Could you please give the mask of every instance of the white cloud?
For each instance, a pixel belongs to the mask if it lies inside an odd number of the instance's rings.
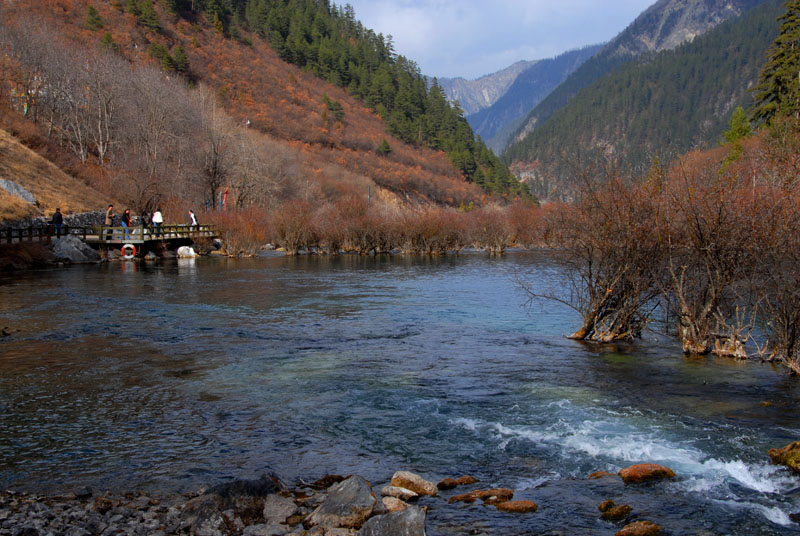
[[[609,40],[623,29],[655,0],[619,0],[611,1],[583,0],[497,0],[491,2],[481,0],[350,0],[357,17],[365,26],[385,35],[392,35],[396,52],[418,63],[423,73],[430,76],[474,78],[497,71],[517,61],[548,58],[570,49]]]

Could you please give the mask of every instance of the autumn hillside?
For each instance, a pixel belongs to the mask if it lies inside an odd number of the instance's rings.
[[[16,219],[35,216],[50,216],[56,208],[61,208],[64,213],[90,211],[102,209],[107,200],[95,190],[65,173],[54,164],[23,145],[4,130],[0,130],[0,179],[11,180],[35,196],[39,204],[35,206],[0,189],[0,221],[7,219]]]
[[[205,12],[172,13],[163,2],[138,2],[155,11],[158,26],[148,26],[130,10],[135,1],[21,0],[0,6],[0,31],[4,31],[7,44],[0,83],[12,98],[3,102],[0,117],[24,113],[50,140],[92,170],[82,175],[108,198],[115,198],[137,210],[178,197],[185,203],[216,205],[223,190],[230,190],[230,203],[245,206],[256,202],[267,207],[291,198],[320,203],[355,195],[394,204],[481,204],[492,200],[489,193],[467,180],[444,152],[405,143],[387,133],[386,121],[346,91],[280,59],[259,35],[237,32],[238,39],[212,25]],[[54,104],[57,82],[73,87],[70,97]],[[94,103],[103,91],[113,103],[92,116]],[[84,109],[63,110],[82,91],[86,92]],[[86,115],[80,139],[71,116]],[[87,79],[103,69],[109,74],[98,83]],[[156,119],[165,123],[159,137],[153,133]],[[73,80],[85,75],[87,82]]]

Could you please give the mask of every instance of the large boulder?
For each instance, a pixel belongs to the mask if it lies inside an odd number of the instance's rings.
[[[657,464],[650,463],[634,465],[620,470],[618,474],[626,484],[634,484],[654,480],[672,478],[676,476],[673,470]]]
[[[768,452],[773,464],[780,465],[784,465],[796,472],[800,474],[800,441],[795,441],[779,449],[770,449]]]
[[[401,511],[374,517],[368,520],[358,532],[356,536],[425,536],[425,521],[426,515],[424,509],[414,506],[411,506]]]
[[[224,529],[228,519],[235,517],[248,525],[261,520],[267,512],[265,505],[266,499],[286,488],[275,475],[263,475],[260,479],[252,480],[238,480],[214,486],[198,497],[188,502],[182,513],[181,527],[189,530],[191,534],[203,534],[212,535]]]
[[[330,487],[326,498],[307,520],[308,525],[329,528],[360,528],[371,514],[377,501],[369,483],[360,476],[352,476],[346,480]]]
[[[438,494],[438,489],[435,483],[427,481],[420,476],[407,471],[396,471],[391,480],[391,486],[395,486],[405,488],[414,492],[420,495],[437,496]]]
[[[178,258],[193,258],[197,256],[197,254],[194,249],[190,246],[182,246],[177,249],[176,254]]]
[[[56,258],[74,263],[99,262],[100,256],[98,252],[86,244],[78,237],[71,235],[67,235],[56,240],[53,245],[52,250]]]

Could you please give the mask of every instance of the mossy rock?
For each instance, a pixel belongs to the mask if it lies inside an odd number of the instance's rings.
[[[780,465],[784,465],[796,472],[800,474],[800,441],[795,441],[780,449],[769,449],[769,455],[773,464]]]

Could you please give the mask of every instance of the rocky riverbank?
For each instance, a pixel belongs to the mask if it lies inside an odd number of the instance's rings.
[[[96,493],[86,488],[63,496],[41,496],[8,491],[0,494],[0,536],[34,536],[56,534],[75,536],[123,534],[129,535],[266,536],[424,536],[428,508],[459,508],[461,503],[477,503],[509,515],[535,515],[537,504],[527,500],[514,500],[514,490],[502,488],[483,489],[475,477],[447,478],[436,484],[408,471],[399,471],[380,489],[361,477],[330,475],[311,483],[302,482],[294,488],[287,487],[276,475],[265,475],[256,480],[235,481],[185,495],[167,497],[152,495],[143,492],[120,494]],[[645,536],[661,534],[661,527],[649,521],[630,518],[632,507],[607,500],[598,505],[598,514],[618,536]],[[625,480],[632,471],[645,480],[671,478],[669,469],[648,464],[632,468],[625,474],[596,473],[590,479],[611,477]]]

